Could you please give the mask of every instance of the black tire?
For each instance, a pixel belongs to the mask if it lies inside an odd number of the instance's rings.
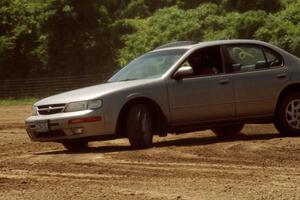
[[[62,144],[67,150],[72,151],[80,151],[88,149],[88,141],[77,139],[75,140],[71,140],[63,141]]]
[[[148,106],[144,104],[139,104],[130,108],[127,117],[126,126],[127,132],[127,136],[131,145],[132,148],[137,149],[144,149],[152,147],[153,139],[153,123],[152,116],[150,110]]]
[[[275,114],[274,124],[279,133],[285,136],[291,136],[300,135],[300,93],[291,93],[286,95],[279,101]],[[294,111],[296,112],[291,112],[292,110],[291,104],[295,103],[293,102],[297,102],[299,103],[299,108],[295,107]],[[293,104],[297,107],[298,104]]]
[[[240,134],[244,126],[244,124],[237,124],[239,125],[234,125],[219,127],[212,129],[212,130],[217,136],[224,137],[230,137],[235,136]]]

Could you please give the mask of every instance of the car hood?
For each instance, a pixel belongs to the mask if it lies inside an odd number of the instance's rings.
[[[100,98],[105,95],[111,93],[121,90],[129,89],[130,88],[149,83],[154,81],[149,79],[150,80],[141,80],[127,81],[119,82],[105,83],[93,86],[83,88],[70,91],[51,96],[41,100],[34,104],[36,106],[46,105],[57,104],[64,104],[68,103],[73,102],[88,100]]]

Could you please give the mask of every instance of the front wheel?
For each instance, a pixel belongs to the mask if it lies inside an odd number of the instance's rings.
[[[285,96],[284,96],[282,100],[280,101],[275,114],[275,119],[274,124],[276,128],[282,135],[291,136],[296,135],[300,135],[300,93],[292,93]]]
[[[244,124],[240,124],[236,125],[230,125],[228,126],[218,127],[211,130],[218,136],[225,137],[230,137],[235,136],[241,133],[242,130],[244,126]]]
[[[80,151],[88,149],[88,141],[77,139],[73,139],[75,140],[67,140],[63,142],[62,143],[62,144],[67,150],[72,151]]]
[[[127,135],[130,143],[133,148],[140,149],[150,148],[152,146],[153,138],[153,121],[150,110],[148,106],[144,104],[141,104],[131,107],[128,113],[126,127],[127,125]]]

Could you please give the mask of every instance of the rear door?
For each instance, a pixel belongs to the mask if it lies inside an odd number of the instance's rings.
[[[236,102],[236,113],[238,118],[256,117],[263,116],[269,116],[273,115],[276,99],[279,92],[282,87],[288,80],[288,75],[287,70],[284,66],[283,59],[280,54],[266,47],[258,45],[247,45],[243,44],[241,45],[231,45],[227,46],[227,55],[230,59],[230,70],[232,73],[232,78],[234,83],[234,87]]]

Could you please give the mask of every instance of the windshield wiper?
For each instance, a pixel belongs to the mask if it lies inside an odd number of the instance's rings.
[[[125,82],[126,81],[139,80],[135,78],[127,78],[129,79],[120,80],[120,82],[124,82],[123,81]]]

